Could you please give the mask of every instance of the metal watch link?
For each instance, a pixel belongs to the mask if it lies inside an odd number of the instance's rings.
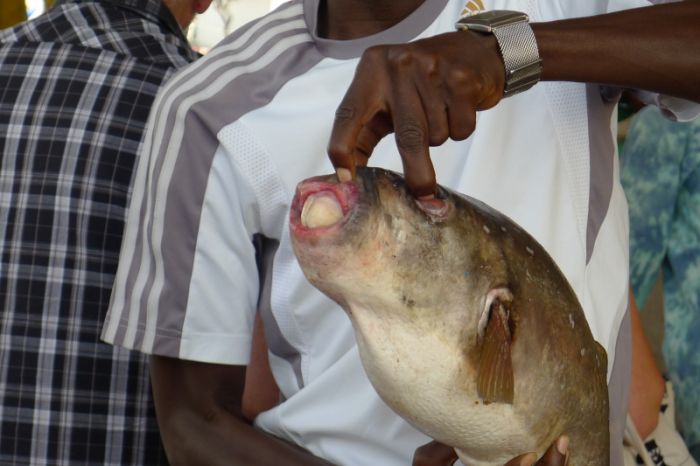
[[[538,82],[541,76],[542,66],[535,37],[529,22],[529,18],[527,14],[521,12],[506,10],[493,10],[460,18],[455,25],[456,30],[468,30],[488,34],[493,34],[498,44],[505,69],[505,80],[504,97],[508,97],[528,89]]]

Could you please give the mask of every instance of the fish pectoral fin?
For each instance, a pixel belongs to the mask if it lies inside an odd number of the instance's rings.
[[[492,302],[490,312],[483,337],[480,343],[481,347],[477,377],[477,392],[485,404],[492,403],[505,403],[512,404],[514,396],[514,380],[511,355],[511,348],[512,338],[510,326],[510,320],[509,303],[497,299]]]

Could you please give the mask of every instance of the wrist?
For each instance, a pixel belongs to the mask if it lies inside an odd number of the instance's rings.
[[[507,97],[527,90],[539,81],[542,70],[542,66],[536,38],[530,25],[528,16],[520,12],[504,10],[493,10],[487,12],[463,17],[454,26],[459,30],[472,31],[494,37],[497,44],[499,53],[504,69],[504,83],[503,96]]]

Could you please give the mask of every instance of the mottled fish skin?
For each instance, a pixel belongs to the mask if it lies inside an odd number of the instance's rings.
[[[339,185],[334,175],[308,180],[299,184],[290,215],[290,230],[295,253],[308,281],[341,305],[352,321],[363,365],[376,391],[390,407],[426,434],[457,449],[463,463],[478,466],[502,465],[519,454],[532,451],[542,454],[561,433],[570,436],[570,466],[602,466],[609,464],[607,363],[605,351],[594,341],[583,312],[569,284],[549,255],[533,238],[511,220],[481,202],[439,187],[438,197],[444,201],[444,209],[421,207],[407,190],[402,176],[379,168],[359,168],[355,180]],[[320,228],[306,228],[298,219],[306,196],[318,191],[332,191],[342,204],[343,216],[336,224]]]

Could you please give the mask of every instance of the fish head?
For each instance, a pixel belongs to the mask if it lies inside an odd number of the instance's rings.
[[[439,187],[434,199],[418,200],[410,193],[402,176],[383,169],[361,167],[353,180],[340,183],[334,175],[311,178],[299,183],[292,204],[289,223],[293,248],[304,274],[313,285],[343,307],[351,316],[354,308],[370,309],[414,322],[421,320],[427,325],[446,322],[439,314],[459,312],[460,329],[467,327],[470,320],[476,329],[479,316],[477,311],[466,319],[463,313],[471,309],[481,308],[489,289],[493,287],[493,275],[471,273],[483,257],[482,238],[478,231],[472,234],[453,193]]]

